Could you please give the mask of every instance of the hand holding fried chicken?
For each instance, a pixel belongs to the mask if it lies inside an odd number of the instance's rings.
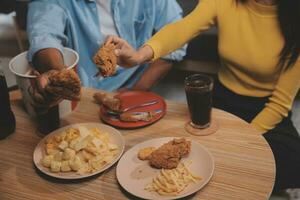
[[[114,52],[117,58],[117,64],[123,67],[127,67],[128,68],[143,64],[149,61],[153,58],[154,54],[154,53],[151,47],[147,45],[142,46],[142,47],[137,50],[133,47],[125,40],[116,36],[109,36],[106,40],[105,44],[114,44],[115,48]]]
[[[72,70],[65,69],[61,70],[51,70],[42,74],[35,71],[34,74],[37,75],[37,88],[30,88],[29,91],[33,99],[35,105],[39,107],[50,107],[56,104],[63,99],[72,100],[76,100],[76,101],[80,100],[81,94],[81,83],[79,78],[77,74]]]

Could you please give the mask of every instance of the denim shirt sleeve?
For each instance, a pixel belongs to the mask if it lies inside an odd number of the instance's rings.
[[[28,12],[27,21],[27,32],[30,45],[27,57],[29,62],[32,62],[34,55],[40,50],[47,48],[55,48],[62,52],[63,52],[63,45],[67,43],[67,38],[64,32],[66,26],[67,20],[66,14],[62,8],[52,0],[45,1],[41,0],[35,0],[30,3]]]
[[[182,19],[183,10],[182,12],[182,10],[176,1],[177,0],[156,0],[155,6],[156,5],[155,29],[156,33],[158,31],[166,25]],[[165,59],[177,61],[181,61],[186,54],[187,44],[173,52],[168,55],[163,57],[163,59]]]

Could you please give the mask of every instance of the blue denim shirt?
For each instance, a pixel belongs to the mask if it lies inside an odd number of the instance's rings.
[[[105,40],[104,36],[100,33],[100,28],[97,8],[95,0],[32,0],[29,6],[27,30],[30,44],[28,59],[30,63],[34,55],[37,51],[47,48],[56,48],[61,51],[64,46],[69,47],[77,51],[80,56],[78,67],[78,72],[82,82],[83,86],[97,88],[112,91],[122,87],[131,87],[140,77],[147,65],[128,69],[120,67],[116,76],[105,78],[95,78],[94,75],[99,71],[91,59]],[[142,45],[157,31],[167,24],[175,21],[181,19],[183,12],[175,0],[112,0],[111,5],[113,16],[118,33],[120,37],[128,41],[133,47],[138,48]],[[184,57],[186,48],[184,47],[167,56],[167,59],[179,61]]]

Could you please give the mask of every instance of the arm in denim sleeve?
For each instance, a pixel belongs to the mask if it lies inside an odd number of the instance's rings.
[[[27,30],[30,46],[28,54],[28,58],[29,62],[32,62],[34,55],[39,51],[43,49],[50,48],[55,48],[62,52],[63,50],[63,45],[67,43],[67,38],[64,33],[67,21],[67,17],[66,14],[62,8],[52,0],[43,1],[41,0],[35,0],[37,1],[32,1],[29,5],[27,20]]]
[[[183,12],[181,8],[176,1],[177,0],[155,0],[156,11],[155,16],[155,29],[156,33],[158,31],[166,25],[177,21],[183,18],[182,17]],[[177,61],[181,61],[186,54],[187,44],[173,52],[168,55],[163,57],[165,59]]]

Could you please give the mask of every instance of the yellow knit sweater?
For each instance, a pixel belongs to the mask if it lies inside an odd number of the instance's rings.
[[[146,43],[154,50],[154,60],[169,53],[178,48],[205,30],[214,25],[218,26],[219,38],[219,47],[218,47],[222,65],[218,75],[219,79],[227,88],[236,93],[242,95],[258,97],[270,96],[269,101],[264,108],[255,118],[252,122],[258,129],[264,132],[273,128],[286,116],[291,108],[294,98],[300,86],[300,60],[289,70],[285,71],[277,67],[279,56],[284,44],[284,39],[281,33],[277,17],[277,7],[258,4],[255,0],[248,0],[246,4],[236,3],[236,0],[200,0],[200,2],[193,12],[182,20],[166,26]]]

